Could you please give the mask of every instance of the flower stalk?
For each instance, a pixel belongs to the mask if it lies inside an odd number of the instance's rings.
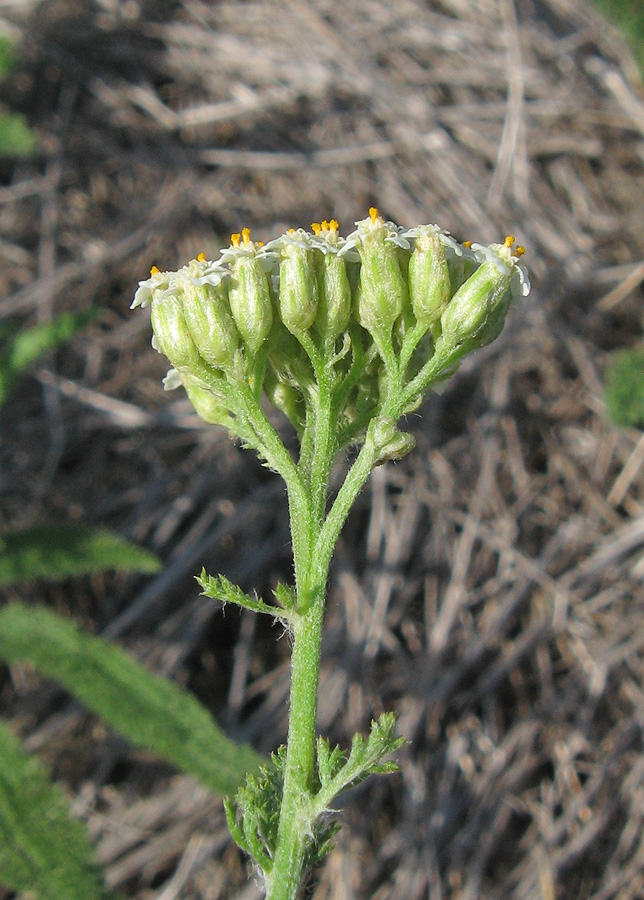
[[[499,335],[512,299],[529,293],[530,285],[513,237],[489,246],[458,242],[434,224],[406,230],[384,220],[374,207],[346,239],[340,236],[336,220],[314,223],[310,232],[293,229],[266,245],[251,240],[248,228],[232,236],[230,245],[215,262],[201,255],[177,272],[151,271],[150,278],[140,283],[132,306],[150,306],[155,348],[169,359],[173,367],[164,381],[167,390],[183,385],[198,414],[208,422],[223,425],[285,479],[289,501],[295,585],[275,589],[277,606],[249,596],[222,578],[199,576],[204,594],[275,616],[292,633],[291,688],[287,745],[274,753],[273,764],[224,803],[232,836],[253,860],[264,879],[268,900],[295,900],[306,868],[318,862],[330,850],[337,825],[328,818],[329,803],[339,792],[372,772],[395,771],[395,764],[382,760],[404,741],[394,735],[395,718],[388,713],[372,724],[368,739],[356,734],[347,753],[316,737],[317,696],[326,587],[335,545],[354,501],[375,466],[404,456],[413,448],[413,438],[398,428],[400,418],[420,405],[432,386],[452,372],[466,355]],[[299,436],[300,452],[296,459],[289,453],[262,408],[262,395],[287,416]],[[340,453],[351,446],[359,449],[335,498],[329,496],[331,470]]]

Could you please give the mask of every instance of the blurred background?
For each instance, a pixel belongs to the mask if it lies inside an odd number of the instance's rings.
[[[0,72],[0,330],[4,334],[95,308],[97,316],[69,341],[40,357],[0,409],[0,533],[51,521],[104,526],[156,553],[165,565],[154,578],[110,572],[50,584],[42,579],[2,589],[4,598],[41,602],[118,641],[148,666],[190,688],[234,737],[269,752],[286,738],[289,648],[270,624],[200,597],[193,577],[202,567],[264,593],[292,573],[283,484],[221,430],[201,423],[184,397],[161,390],[167,365],[150,347],[149,319],[128,309],[135,289],[153,265],[172,270],[203,251],[210,258],[244,225],[260,240],[333,216],[346,234],[372,204],[401,225],[437,222],[461,240],[496,241],[511,233],[524,246],[534,291],[512,311],[501,339],[468,359],[446,388],[405,424],[419,445],[410,458],[375,471],[343,533],[332,573],[320,688],[320,731],[342,744],[384,709],[395,710],[410,744],[399,753],[402,773],[369,782],[345,796],[342,832],[309,892],[316,900],[493,900],[633,900],[644,895],[644,437],[637,426],[615,427],[606,417],[603,382],[609,353],[641,342],[644,269],[644,90],[637,62],[642,60],[643,6],[607,8],[611,24],[582,0],[352,0],[234,2],[230,0],[0,0],[0,34],[9,63]],[[109,732],[64,693],[23,666],[0,667],[0,711],[65,786],[77,814],[87,821],[110,887],[135,900],[253,900],[261,895],[227,833],[220,800]]]

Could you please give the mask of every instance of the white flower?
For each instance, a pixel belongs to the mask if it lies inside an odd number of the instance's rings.
[[[130,308],[134,309],[138,307],[144,308],[149,306],[156,291],[163,291],[167,289],[169,285],[171,277],[175,273],[167,272],[162,272],[154,265],[150,271],[150,277],[146,280],[139,282],[138,288],[136,292]]]
[[[413,227],[402,232],[400,238],[406,240],[407,242],[416,241],[425,234],[437,234],[441,242],[449,253],[459,257],[468,254],[468,247],[461,245],[453,238],[449,232],[434,224],[428,224]]]
[[[526,268],[519,260],[525,251],[523,247],[519,246],[513,251],[515,240],[513,236],[507,236],[503,244],[491,244],[487,246],[474,243],[471,248],[477,260],[481,264],[487,262],[492,264],[503,274],[510,274],[510,288],[513,298],[520,296],[526,297],[530,292],[531,286]]]
[[[358,254],[351,254],[354,249],[358,249],[369,234],[375,231],[384,231],[384,242],[394,245],[407,250],[411,247],[403,228],[390,221],[385,221],[379,214],[377,208],[371,206],[368,218],[355,222],[356,230],[347,236],[339,252],[340,256],[350,254],[349,259],[356,262],[359,258]]]

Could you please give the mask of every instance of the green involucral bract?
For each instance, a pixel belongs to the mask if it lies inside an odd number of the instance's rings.
[[[395,321],[402,312],[408,301],[408,282],[401,268],[398,237],[398,229],[391,223],[384,223],[379,216],[375,215],[358,224],[358,248],[361,260],[360,279],[360,290],[358,294],[358,315],[360,323],[376,340],[387,340]]]
[[[439,319],[446,308],[452,294],[450,274],[445,247],[436,231],[427,225],[423,230],[419,229],[409,263],[409,287],[412,310],[418,322],[430,326]]]
[[[231,243],[214,262],[201,255],[177,272],[153,270],[139,286],[132,306],[150,306],[154,347],[173,364],[164,382],[166,390],[183,386],[197,413],[208,423],[224,425],[285,479],[289,504],[295,585],[274,591],[275,604],[247,594],[221,576],[201,575],[198,580],[207,596],[274,617],[290,634],[292,650],[288,742],[265,768],[225,803],[233,839],[252,856],[270,900],[296,900],[304,867],[324,857],[337,826],[327,817],[337,793],[370,774],[395,771],[395,764],[383,758],[398,748],[393,713],[372,724],[371,737],[354,736],[349,754],[316,737],[316,715],[323,616],[330,563],[341,530],[352,505],[375,466],[405,456],[414,446],[414,438],[399,429],[401,417],[420,406],[432,387],[452,374],[466,354],[490,342],[501,332],[511,300],[531,290],[513,236],[495,245],[460,244],[435,224],[405,229],[383,219],[373,207],[352,233],[342,238],[335,220],[313,223],[310,231],[292,230],[265,245],[251,241],[248,228],[231,236]],[[288,450],[265,411],[265,401],[283,413],[298,432],[299,451]],[[331,474],[336,457],[349,444],[359,448],[343,482],[330,503]]]
[[[315,270],[314,250],[309,246],[307,233],[299,231],[284,236],[279,271],[279,308],[281,320],[290,332],[296,335],[310,328],[315,319],[318,305],[318,287]]]
[[[249,238],[247,229],[242,229],[243,242],[240,244],[238,235],[234,235],[233,248],[237,253],[232,253],[229,263],[230,271],[229,300],[233,318],[248,350],[253,354],[258,351],[270,333],[273,316],[271,292],[268,278],[258,248]]]

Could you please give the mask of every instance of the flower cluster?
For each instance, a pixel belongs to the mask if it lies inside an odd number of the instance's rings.
[[[226,425],[234,433],[249,441],[249,403],[263,394],[288,417],[302,437],[324,403],[331,409],[339,446],[358,439],[373,418],[381,417],[380,427],[418,405],[431,385],[453,369],[465,354],[490,342],[500,333],[512,298],[530,292],[528,277],[519,260],[524,251],[509,236],[501,245],[458,244],[447,232],[432,224],[406,230],[386,221],[372,208],[367,219],[356,223],[356,230],[344,239],[335,220],[314,223],[309,231],[292,229],[266,245],[251,240],[248,228],[232,235],[230,245],[215,262],[201,255],[176,272],[151,271],[150,278],[140,283],[132,306],[150,306],[155,348],[168,358],[173,367],[165,381],[167,389],[183,384],[198,413],[207,421]],[[403,452],[394,448],[389,456]]]

